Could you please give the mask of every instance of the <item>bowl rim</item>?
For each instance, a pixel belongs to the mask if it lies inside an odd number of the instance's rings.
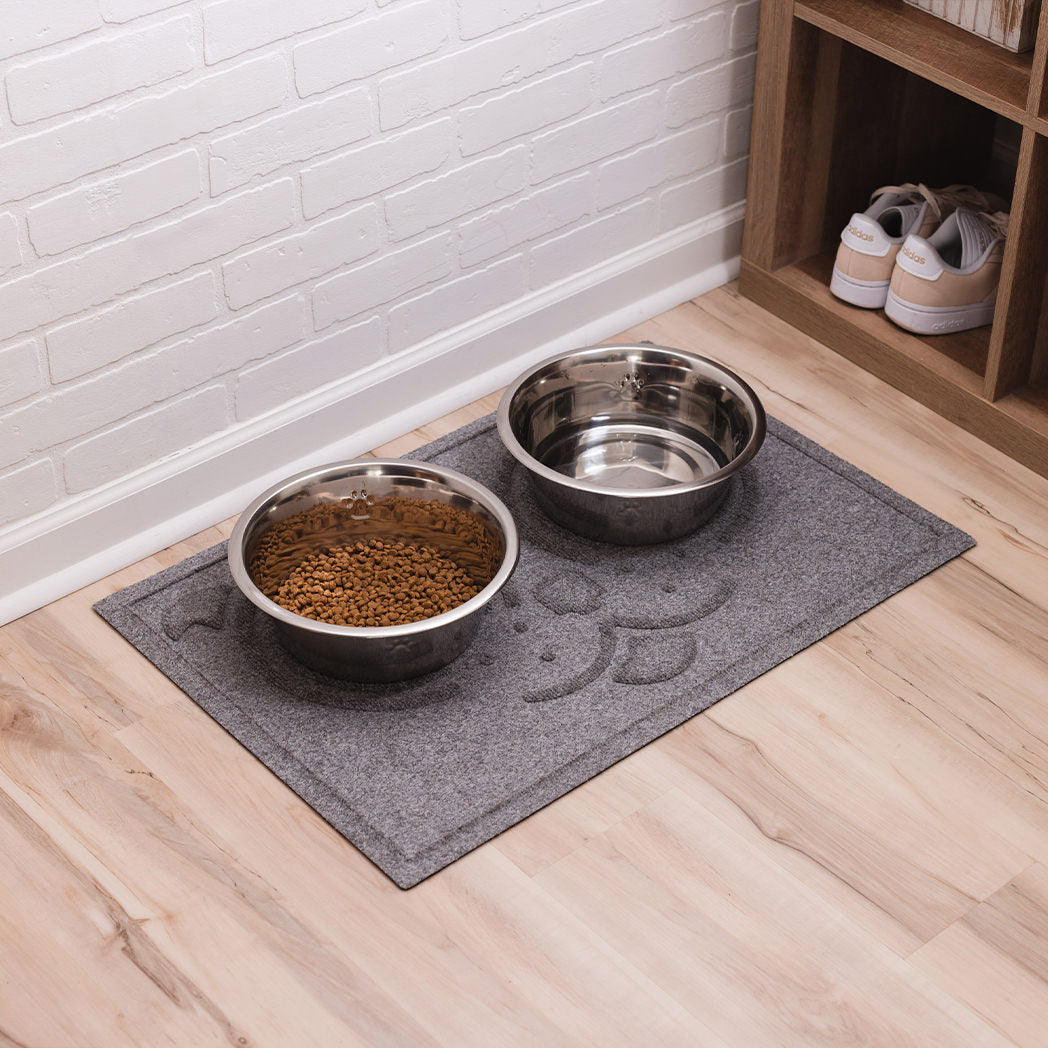
[[[679,348],[639,342],[619,342],[595,345],[551,355],[520,374],[504,391],[497,408],[496,419],[499,435],[508,452],[531,472],[548,481],[576,491],[623,499],[657,499],[710,488],[737,473],[754,458],[765,440],[767,429],[767,418],[762,404],[752,387],[736,373],[718,361]],[[512,401],[523,385],[550,365],[571,358],[599,357],[609,351],[629,349],[669,354],[703,365],[727,381],[723,384],[752,405],[755,419],[753,431],[743,449],[725,466],[699,480],[652,488],[625,489],[580,482],[543,464],[522,445],[514,433],[509,418]]]
[[[238,517],[227,543],[227,562],[234,581],[246,598],[271,617],[287,625],[312,632],[341,638],[388,639],[424,633],[458,621],[479,611],[500,591],[515,570],[519,557],[519,535],[514,519],[502,500],[480,483],[454,469],[407,458],[357,458],[309,468],[279,481],[255,498]],[[467,495],[491,511],[502,531],[504,551],[498,570],[490,582],[474,596],[446,612],[410,623],[388,626],[345,626],[324,622],[291,612],[263,594],[251,578],[244,555],[245,536],[259,514],[280,495],[310,479],[321,481],[328,474],[344,475],[348,471],[374,467],[395,470],[399,467],[413,472],[422,471],[432,474],[438,480],[453,480]]]

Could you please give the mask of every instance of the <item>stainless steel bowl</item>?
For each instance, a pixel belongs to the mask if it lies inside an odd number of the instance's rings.
[[[568,529],[592,538],[628,546],[667,541],[685,535],[708,520],[726,495],[732,478],[756,455],[766,435],[766,417],[756,394],[742,379],[715,361],[671,348],[644,344],[615,344],[589,347],[549,358],[524,373],[508,387],[498,406],[498,433],[509,452],[528,469],[537,501],[548,516]]]
[[[273,620],[280,640],[293,656],[311,667],[332,676],[364,682],[387,682],[417,676],[447,665],[465,649],[476,632],[484,608],[507,581],[515,568],[519,550],[517,530],[507,507],[482,485],[451,469],[408,460],[365,459],[317,467],[286,479],[256,498],[238,519],[228,544],[228,561],[233,578],[244,595]],[[414,623],[384,627],[355,627],[334,625],[295,614],[267,597],[249,570],[257,544],[271,526],[321,503],[341,503],[351,509],[352,523],[344,540],[351,543],[377,533],[389,538],[389,521],[379,521],[374,505],[388,496],[446,503],[477,516],[501,548],[501,557],[494,575],[475,596],[451,610]],[[460,549],[452,550],[438,528],[425,525],[425,508],[420,506],[410,539],[429,542],[470,571],[470,565],[463,562]],[[331,543],[331,534],[320,538],[307,535],[288,554],[289,562]]]

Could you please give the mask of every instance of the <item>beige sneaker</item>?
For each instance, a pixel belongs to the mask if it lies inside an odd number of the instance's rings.
[[[1002,209],[1006,206],[1002,200],[965,185],[952,185],[935,191],[921,184],[906,183],[902,185],[881,187],[872,194],[870,205],[863,213],[854,213],[842,233],[830,284],[830,291],[840,299],[863,308],[884,308],[898,252],[908,235],[930,236],[957,207],[965,206],[977,211]]]
[[[1008,221],[1007,213],[981,214],[961,208],[953,212],[931,237],[909,236],[898,255],[885,305],[885,314],[898,325],[919,334],[928,335],[952,332],[986,325],[992,323]]]

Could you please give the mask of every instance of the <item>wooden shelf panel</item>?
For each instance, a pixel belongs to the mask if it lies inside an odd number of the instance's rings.
[[[1041,384],[1024,387],[996,402],[994,406],[1003,413],[1019,422],[1026,428],[1039,435],[1048,443],[1048,384]],[[1036,471],[1048,476],[1048,457],[1046,457],[1043,466]]]
[[[827,32],[978,103],[1014,121],[1028,123],[1027,105],[1033,57],[1031,53],[1016,54],[898,0],[799,0],[794,6],[795,16]]]
[[[926,338],[911,334],[896,326],[880,311],[859,308],[839,300],[829,292],[829,284],[835,252],[812,256],[775,272],[774,276],[785,288],[812,301],[827,316],[827,322],[847,331],[860,332],[884,348],[884,353],[900,357],[952,384],[976,394],[981,394],[990,341],[990,328],[984,328]]]
[[[994,403],[981,396],[981,378],[974,372],[942,351],[948,344],[936,339],[934,351],[924,340],[905,334],[876,312],[853,309],[833,297],[825,286],[809,273],[813,261],[769,272],[743,258],[740,273],[740,291],[747,297],[880,378],[1044,476],[1048,476],[1048,389],[1043,385],[1027,387]]]

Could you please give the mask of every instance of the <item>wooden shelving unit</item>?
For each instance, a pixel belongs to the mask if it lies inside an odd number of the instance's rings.
[[[1043,3],[1036,49],[1019,56],[897,0],[766,0],[762,4],[747,207],[739,287],[745,295],[1041,474],[1048,476],[1048,4]],[[830,295],[828,282],[841,230],[852,212],[863,208],[873,188],[902,181],[975,184],[1011,198],[1011,221],[993,327],[933,337],[917,337],[893,325],[881,312],[854,308]],[[1005,121],[1020,144],[1013,177],[1002,180],[992,159]]]

